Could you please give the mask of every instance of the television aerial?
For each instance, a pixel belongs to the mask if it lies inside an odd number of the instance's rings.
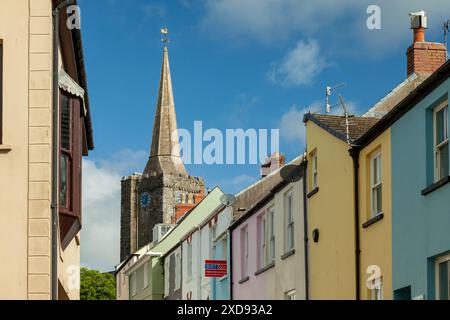
[[[330,98],[333,92],[337,89],[341,87],[345,87],[347,83],[342,83],[338,85],[333,87],[329,86],[326,87],[326,112],[329,113],[331,112],[333,107],[339,105],[342,107],[344,113],[346,124],[346,139],[348,144],[351,145],[350,139],[349,126],[349,114],[347,106],[345,104],[343,96],[340,94],[338,94],[339,99],[339,103],[334,105],[330,105]]]
[[[233,205],[236,201],[236,197],[234,195],[230,194],[225,194],[221,196],[220,201],[223,205],[228,206],[226,207]]]

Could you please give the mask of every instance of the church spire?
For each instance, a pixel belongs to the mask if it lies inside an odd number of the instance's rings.
[[[183,174],[187,175],[185,168],[180,156],[179,138],[178,134],[174,101],[168,54],[167,45],[164,48],[161,75],[159,87],[156,111],[154,122],[150,157],[143,174],[151,175],[154,173],[162,173]]]

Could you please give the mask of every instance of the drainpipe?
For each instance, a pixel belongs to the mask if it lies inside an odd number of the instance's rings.
[[[353,159],[354,193],[354,210],[355,246],[355,276],[356,296],[356,300],[360,300],[360,240],[359,217],[359,155],[360,151],[358,146],[353,146],[349,151],[350,155]]]
[[[307,173],[307,161],[306,159],[302,161],[303,169],[303,207],[304,215],[303,213],[304,219],[304,249],[305,257],[304,261],[305,265],[305,300],[309,300],[309,263],[308,256],[309,258],[308,245],[308,234],[307,203],[307,185],[306,181]]]
[[[52,229],[51,233],[52,249],[51,255],[52,259],[51,272],[51,296],[52,300],[58,300],[58,276],[57,272],[58,258],[58,178],[59,144],[59,90],[58,81],[59,29],[59,20],[60,10],[72,5],[76,4],[76,0],[65,0],[58,5],[53,11],[53,77],[52,92],[53,96],[52,101],[52,181],[51,202],[52,220]]]

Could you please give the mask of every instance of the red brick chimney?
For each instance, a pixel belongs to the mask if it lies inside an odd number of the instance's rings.
[[[271,156],[267,158],[265,163],[261,166],[261,174],[262,178],[263,178],[285,165],[285,156],[282,154],[278,152],[274,152]]]
[[[431,74],[446,62],[446,49],[444,44],[441,43],[425,42],[425,30],[427,27],[427,18],[425,12],[410,13],[411,21],[411,28],[414,34],[414,43],[407,49],[407,73],[408,77],[414,73],[421,74]]]

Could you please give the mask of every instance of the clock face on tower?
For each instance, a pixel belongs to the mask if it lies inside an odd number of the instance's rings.
[[[151,198],[148,192],[145,192],[140,195],[140,201],[141,207],[145,208],[148,207],[151,201]]]

